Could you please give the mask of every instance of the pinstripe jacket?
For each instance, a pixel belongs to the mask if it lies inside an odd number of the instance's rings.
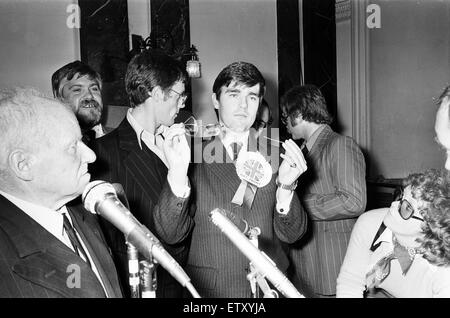
[[[78,298],[105,297],[104,289],[92,270],[79,256],[30,217],[7,199],[0,195],[0,298]],[[95,264],[109,297],[122,297],[117,272],[98,223],[95,216],[83,209],[80,205],[72,206],[67,207],[73,222],[87,249],[92,260]],[[80,273],[78,286],[75,274]]]
[[[192,219],[188,217],[188,204],[189,198],[179,198],[174,195],[167,181],[167,174],[168,170],[164,163],[142,142],[142,150],[139,146],[136,134],[126,117],[117,128],[108,134],[95,140],[94,150],[97,155],[97,159],[92,168],[93,172],[93,178],[122,184],[129,202],[130,209],[134,216],[161,240],[164,247],[182,266],[185,262],[187,255],[187,247],[184,242],[193,227]],[[103,224],[108,241],[115,253],[116,261],[119,265],[124,286],[128,286],[128,269],[125,243],[122,234],[116,230],[105,220]],[[157,297],[181,297],[183,288],[159,265],[158,270],[158,280]]]
[[[276,188],[275,179],[277,174],[273,175],[269,184],[257,190],[251,210],[230,203],[241,181],[236,173],[235,166],[229,157],[226,163],[213,162],[212,154],[204,152],[204,162],[193,166],[191,177],[194,203],[196,203],[195,222],[186,270],[199,294],[203,297],[251,297],[250,285],[246,277],[249,261],[218,228],[209,221],[209,212],[216,208],[222,208],[232,212],[238,217],[246,220],[250,226],[257,226],[262,230],[259,239],[259,248],[265,252],[276,264],[281,271],[286,271],[288,264],[287,256],[282,249],[281,242],[293,242],[299,239],[305,231],[307,219],[296,194],[294,194],[288,215],[281,215],[275,210],[276,198]],[[216,138],[211,141],[215,146],[210,148],[217,149],[227,156],[228,155],[220,139]]]
[[[338,135],[327,124],[319,135],[307,156],[308,170],[299,179],[298,193],[301,201],[311,221],[307,233],[301,241],[290,246],[290,256],[295,268],[296,277],[316,294],[331,295],[336,294],[336,280],[345,255],[352,229],[357,217],[365,211],[366,201],[365,162],[363,154],[355,142],[350,137]]]

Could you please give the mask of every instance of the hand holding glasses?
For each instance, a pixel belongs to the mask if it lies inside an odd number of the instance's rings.
[[[184,121],[184,125],[186,133],[186,135],[194,137],[199,137],[206,138],[219,135],[221,133],[222,129],[222,125],[218,123],[216,124],[209,124],[205,125],[199,124],[199,123],[195,118],[194,116],[190,116],[187,120]]]

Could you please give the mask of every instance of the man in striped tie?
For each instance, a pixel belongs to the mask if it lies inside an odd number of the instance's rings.
[[[336,281],[347,247],[353,226],[358,216],[365,211],[366,201],[365,162],[363,154],[356,143],[349,137],[339,135],[330,128],[332,118],[327,109],[326,102],[319,89],[311,84],[303,86],[296,86],[287,91],[281,100],[282,120],[294,140],[304,139],[306,141],[308,170],[299,180],[298,194],[302,204],[306,210],[311,221],[307,234],[302,240],[290,246],[290,255],[294,265],[297,283],[305,285],[310,289],[315,297],[333,297],[336,293]]]
[[[212,103],[218,111],[220,124],[223,128],[221,134],[203,145],[203,162],[196,163],[192,170],[191,179],[196,208],[193,218],[195,222],[186,270],[196,288],[203,297],[252,297],[252,290],[248,278],[249,261],[209,219],[209,213],[216,208],[222,208],[247,221],[250,227],[260,227],[259,248],[267,254],[281,271],[285,272],[288,266],[288,260],[283,250],[281,242],[294,242],[302,236],[306,228],[306,216],[294,191],[298,176],[306,170],[306,165],[300,150],[291,139],[283,143],[286,150],[282,164],[268,173],[268,184],[255,186],[262,177],[258,174],[262,169],[257,162],[249,160],[244,168],[247,175],[255,184],[243,181],[237,171],[237,165],[241,155],[248,153],[263,155],[262,148],[255,149],[256,130],[251,128],[265,91],[265,79],[254,65],[244,62],[235,62],[224,68],[217,77],[213,86]],[[279,148],[272,149],[278,161]]]
[[[82,193],[89,181],[88,164],[96,159],[95,154],[81,141],[82,137],[80,127],[75,116],[70,108],[58,101],[44,96],[36,90],[17,88],[0,92],[0,162],[0,297],[34,297],[43,298],[64,297],[68,298],[93,297],[123,297],[116,270],[96,217],[79,206],[67,204]]]

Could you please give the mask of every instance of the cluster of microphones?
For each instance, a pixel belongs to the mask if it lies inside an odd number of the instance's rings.
[[[181,285],[189,290],[194,298],[201,298],[193,286],[188,276],[183,269],[164,248],[155,235],[137,220],[118,198],[116,190],[111,184],[104,181],[97,180],[89,183],[83,193],[82,198],[84,206],[87,210],[104,218],[112,224],[124,234],[126,241],[135,246],[142,255],[149,259],[154,259],[178,281]],[[230,212],[223,209],[214,209],[210,214],[210,221],[221,230],[258,270],[267,279],[287,298],[299,298],[303,297],[293,285],[275,265],[271,259],[257,248],[246,236],[250,228],[247,222]]]

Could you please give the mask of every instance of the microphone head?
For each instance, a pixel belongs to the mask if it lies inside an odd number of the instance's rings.
[[[98,202],[103,200],[107,194],[111,194],[116,195],[116,191],[113,186],[109,183],[105,181],[100,180],[96,180],[89,183],[84,190],[82,196],[82,200],[84,208],[94,214],[96,214],[95,206]]]

